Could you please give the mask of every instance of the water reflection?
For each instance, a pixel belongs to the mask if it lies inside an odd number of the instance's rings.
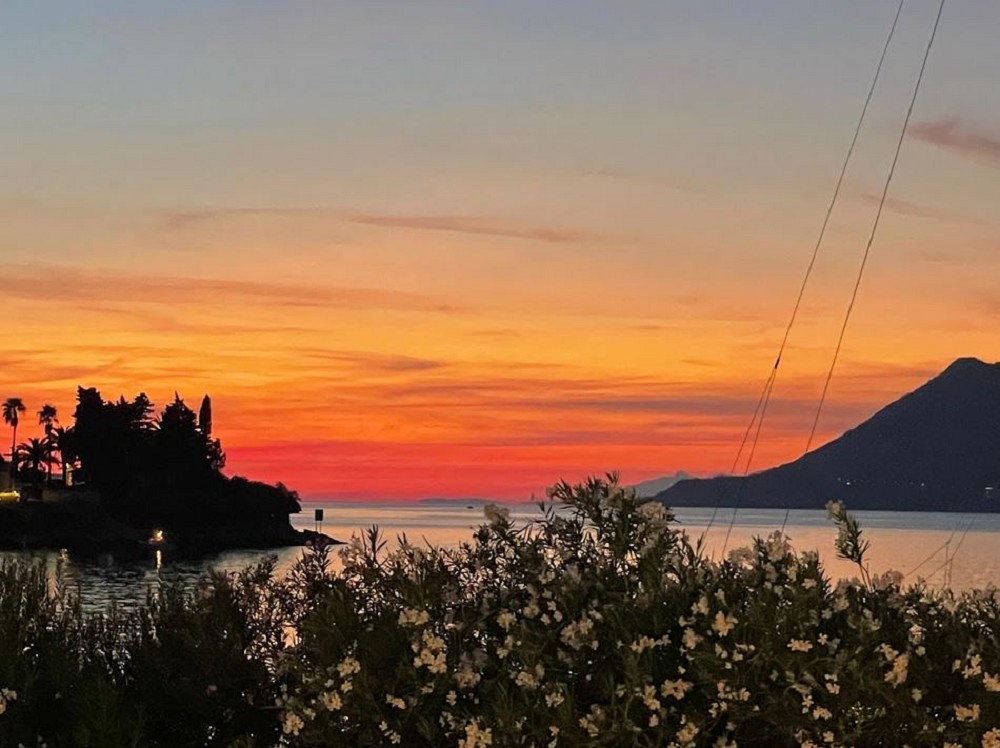
[[[872,573],[895,569],[908,574],[909,581],[924,576],[932,586],[942,586],[947,571],[946,556],[953,557],[950,566],[952,586],[959,589],[997,584],[1000,574],[1000,515],[964,515],[937,513],[858,512],[871,546],[870,555]],[[167,581],[193,586],[209,569],[236,571],[258,561],[270,553],[277,557],[277,574],[285,574],[304,551],[300,547],[268,551],[246,550],[221,552],[194,559],[171,557],[170,552],[158,549],[142,557],[122,560],[107,554],[92,558],[77,558],[65,551],[9,553],[5,555],[43,560],[53,577],[59,566],[65,585],[78,593],[86,610],[104,610],[112,601],[121,608],[133,608]],[[391,540],[404,533],[411,543],[452,546],[470,538],[472,528],[482,521],[481,507],[371,504],[325,504],[324,532],[341,539],[377,523]],[[823,511],[792,511],[786,529],[796,550],[817,550],[832,577],[853,577],[857,571],[851,564],[836,558],[833,546],[835,531]],[[721,509],[711,529],[705,532],[712,511],[697,509],[677,510],[679,525],[695,539],[705,533],[708,553],[719,553],[733,512]],[[749,544],[753,537],[766,535],[781,525],[785,513],[779,510],[740,510],[727,548]],[[522,504],[513,511],[514,520],[524,522],[540,517],[537,507]],[[292,521],[298,528],[314,528],[312,506]]]

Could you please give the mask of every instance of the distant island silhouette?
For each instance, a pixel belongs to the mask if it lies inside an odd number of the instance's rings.
[[[59,427],[57,410],[49,404],[38,411],[39,423],[45,427],[45,437],[17,444],[16,434],[25,406],[19,398],[8,398],[2,405],[3,418],[13,429],[11,461],[0,460],[0,548],[64,548],[82,550],[125,550],[163,544],[193,552],[237,547],[271,547],[302,544],[318,534],[294,530],[288,516],[301,510],[298,495],[281,484],[272,485],[224,475],[225,455],[220,441],[213,436],[212,402],[206,394],[197,415],[177,394],[158,414],[146,394],[106,402],[97,389],[79,387],[72,426]],[[60,466],[60,475],[54,475],[53,466]]]
[[[444,497],[426,497],[418,500],[418,504],[427,505],[447,506],[462,505],[481,507],[491,504],[498,504],[511,503],[511,500],[495,499],[490,499],[479,497],[462,498]]]
[[[874,416],[831,442],[789,463],[743,477],[732,476],[684,480],[657,494],[654,498],[673,507],[736,506],[759,508],[821,509],[829,499],[839,500],[856,510],[1000,512],[1000,363],[989,364],[974,358],[958,359],[932,380],[877,412]]]

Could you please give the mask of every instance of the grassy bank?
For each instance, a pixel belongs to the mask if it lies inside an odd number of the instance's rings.
[[[717,564],[702,557],[659,504],[643,504],[611,482],[594,481],[580,487],[558,486],[551,498],[572,508],[528,528],[514,528],[503,510],[492,508],[471,542],[453,551],[404,546],[391,552],[375,532],[342,548],[343,571],[331,573],[328,547],[308,553],[287,579],[275,580],[269,563],[233,576],[211,576],[193,590],[167,589],[136,614],[89,617],[37,568],[7,563],[0,571],[0,745],[127,746],[551,746],[1000,746],[1000,607],[992,591],[956,595],[900,586],[897,576],[869,577],[860,530],[840,507],[832,509],[841,553],[859,563],[859,580],[832,585],[814,554],[796,554],[779,534],[759,540]]]

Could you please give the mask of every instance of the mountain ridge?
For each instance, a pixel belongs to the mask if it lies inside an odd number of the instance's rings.
[[[838,499],[854,509],[937,511],[1000,511],[1000,365],[969,357],[957,359],[934,378],[879,410],[872,416],[835,439],[793,461],[746,476],[683,480],[653,497],[673,506],[740,506],[760,508],[822,508],[827,500]]]

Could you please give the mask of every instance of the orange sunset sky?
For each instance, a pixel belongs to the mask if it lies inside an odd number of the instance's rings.
[[[667,2],[273,3],[12,2],[0,9],[0,313],[7,324],[0,356],[0,396],[21,396],[31,412],[51,401],[69,423],[77,384],[98,387],[107,398],[144,390],[160,405],[178,391],[194,408],[210,392],[230,472],[288,484],[310,499],[411,499],[430,496],[525,498],[556,481],[617,469],[631,482],[681,470],[702,474],[728,470],[776,351],[897,2]],[[820,442],[839,434],[963,355],[997,360],[1000,304],[1000,56],[994,51],[1000,4],[970,0],[947,7],[820,428]],[[753,467],[762,468],[801,454],[937,3],[908,2],[779,376]]]

